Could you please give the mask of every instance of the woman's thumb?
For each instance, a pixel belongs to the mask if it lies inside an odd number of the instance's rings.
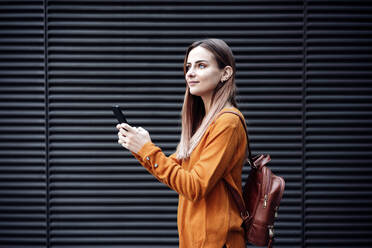
[[[146,130],[144,128],[140,127],[138,127],[138,130],[141,132],[146,132]]]

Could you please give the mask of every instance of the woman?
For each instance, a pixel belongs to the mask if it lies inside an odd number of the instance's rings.
[[[132,127],[125,123],[118,124],[118,143],[130,151],[147,170],[161,182],[167,185],[179,194],[179,200],[177,218],[180,248],[214,248],[219,247],[238,248],[245,247],[244,232],[242,226],[242,219],[237,208],[222,179],[226,180],[242,193],[241,180],[243,162],[245,158],[247,141],[244,128],[238,116],[231,113],[227,113],[217,116],[224,111],[233,111],[243,116],[237,107],[236,99],[235,70],[235,61],[231,50],[225,42],[219,39],[206,39],[192,43],[187,50],[184,62],[184,72],[186,83],[186,91],[182,111],[182,134],[176,152],[168,157],[152,142],[149,133],[141,127]]]

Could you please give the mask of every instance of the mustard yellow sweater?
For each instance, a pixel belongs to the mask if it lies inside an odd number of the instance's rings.
[[[224,113],[211,123],[200,142],[187,160],[180,161],[176,159],[176,152],[167,157],[160,148],[150,141],[145,144],[138,153],[132,153],[146,170],[161,182],[167,185],[179,194],[177,219],[180,248],[221,248],[225,243],[228,248],[245,248],[244,232],[241,226],[242,222],[238,209],[222,180],[224,178],[242,194],[242,184],[241,179],[243,162],[245,158],[247,141],[244,128],[238,116],[231,113]],[[222,111],[231,110],[244,117],[236,107],[226,107]]]

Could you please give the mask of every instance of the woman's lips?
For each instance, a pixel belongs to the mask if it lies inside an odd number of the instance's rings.
[[[189,84],[191,86],[196,84],[200,82],[198,81],[190,81]]]

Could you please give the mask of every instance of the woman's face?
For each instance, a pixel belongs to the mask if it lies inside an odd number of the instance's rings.
[[[219,69],[216,61],[213,54],[209,51],[201,46],[197,46],[190,51],[188,55],[186,66],[186,74],[185,78],[188,85],[190,89],[190,94],[205,97],[209,99],[217,85],[220,82],[223,72],[224,71]],[[192,84],[190,83],[194,81],[198,83]]]

